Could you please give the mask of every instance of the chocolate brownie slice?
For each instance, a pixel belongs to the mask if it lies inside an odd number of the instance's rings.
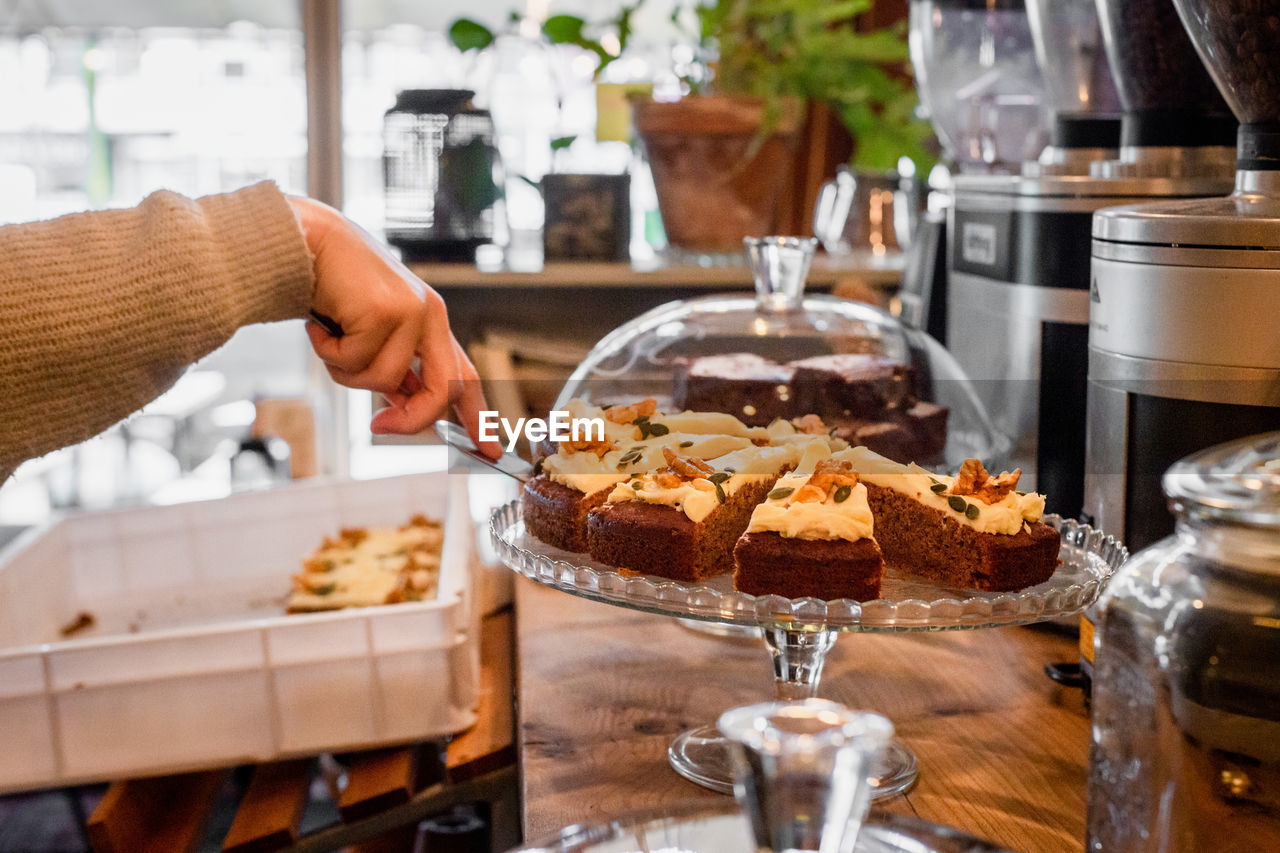
[[[673,396],[676,407],[691,410],[725,412],[737,417],[749,426],[765,426],[777,418],[787,419],[803,414],[796,405],[790,386],[793,369],[753,354],[739,353],[677,360],[675,364]]]

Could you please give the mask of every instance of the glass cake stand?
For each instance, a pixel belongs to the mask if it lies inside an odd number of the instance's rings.
[[[730,806],[685,805],[659,814],[640,815],[595,825],[574,825],[561,830],[556,836],[518,849],[511,853],[671,853],[740,853],[756,849],[747,817]],[[873,813],[861,826],[854,849],[855,853],[1009,853],[1004,849],[947,827],[900,815]]]
[[[1076,614],[1095,602],[1108,579],[1127,559],[1127,550],[1111,536],[1073,520],[1050,515],[1043,519],[1062,534],[1061,563],[1051,580],[1018,592],[1004,593],[953,589],[887,572],[881,587],[882,598],[872,602],[755,596],[733,590],[731,576],[724,575],[693,584],[653,576],[626,574],[590,560],[586,555],[563,551],[541,542],[526,531],[518,499],[492,511],[489,534],[500,558],[518,573],[538,583],[590,600],[662,615],[759,628],[772,655],[778,699],[791,700],[815,697],[825,660],[839,633],[962,630],[1027,624]],[[667,752],[672,767],[686,779],[723,793],[733,793],[729,745],[712,724],[677,735]],[[872,796],[877,799],[907,791],[918,775],[916,755],[898,741],[892,742],[871,774]]]

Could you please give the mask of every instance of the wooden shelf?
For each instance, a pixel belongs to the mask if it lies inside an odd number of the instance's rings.
[[[660,287],[699,288],[750,288],[753,280],[746,266],[724,266],[710,267],[667,265],[639,268],[628,263],[582,262],[551,262],[535,273],[509,271],[483,272],[469,264],[435,263],[410,263],[410,270],[435,288],[491,287],[496,288],[637,288]],[[897,285],[901,277],[901,269],[873,266],[820,255],[815,261],[809,275],[809,284],[818,289],[829,289],[846,280],[881,287]]]

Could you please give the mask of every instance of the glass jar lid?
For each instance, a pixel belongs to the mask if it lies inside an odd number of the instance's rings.
[[[1177,513],[1261,526],[1280,526],[1280,432],[1273,432],[1215,446],[1186,457],[1171,467],[1163,477],[1163,487],[1172,509]]]

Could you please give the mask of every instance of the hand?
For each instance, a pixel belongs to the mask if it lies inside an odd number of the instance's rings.
[[[392,405],[375,414],[370,426],[374,433],[415,434],[433,423],[451,406],[481,451],[494,458],[502,453],[499,443],[479,441],[479,412],[486,407],[477,372],[450,331],[444,301],[368,234],[331,207],[310,199],[289,197],[314,258],[316,286],[311,309],[341,326],[342,336],[334,336],[312,319],[306,327],[312,346],[336,383],[382,393]],[[414,372],[416,357],[420,372]]]

